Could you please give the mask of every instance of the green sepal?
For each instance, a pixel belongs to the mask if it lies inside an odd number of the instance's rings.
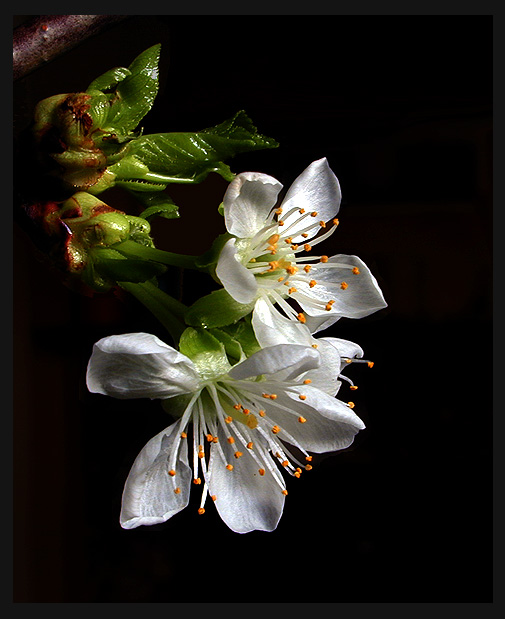
[[[208,331],[219,341],[223,344],[226,353],[231,364],[234,365],[244,360],[246,356],[240,342],[224,330],[215,328]]]
[[[190,358],[196,366],[202,378],[207,379],[226,374],[231,368],[226,352],[225,345],[205,329],[187,327],[182,334],[179,341],[179,348],[180,352]]]
[[[227,333],[234,341],[238,342],[246,356],[249,357],[262,348],[257,341],[252,325],[250,314],[234,324],[222,327],[222,331]]]
[[[223,287],[197,300],[187,311],[185,315],[185,320],[188,325],[196,327],[217,328],[226,326],[235,323],[252,311],[254,307],[254,301],[248,304],[241,304],[234,300]]]

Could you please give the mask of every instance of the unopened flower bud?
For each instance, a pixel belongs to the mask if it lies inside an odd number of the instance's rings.
[[[78,192],[62,203],[50,202],[29,205],[26,210],[28,215],[50,242],[49,254],[55,261],[58,267],[64,271],[70,281],[80,280],[88,287],[97,291],[105,291],[114,286],[117,280],[110,276],[115,272],[125,281],[129,281],[128,267],[123,263],[120,270],[111,269],[109,262],[113,259],[134,263],[111,248],[125,241],[130,240],[147,247],[154,247],[150,234],[150,225],[145,219],[128,215],[109,206],[95,196],[85,192]],[[138,281],[146,272],[146,279],[160,273],[160,265],[145,261],[140,271],[137,263],[132,268],[132,281]],[[101,264],[105,265],[103,269],[99,269]]]

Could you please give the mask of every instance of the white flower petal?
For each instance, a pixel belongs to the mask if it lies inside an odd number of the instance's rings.
[[[308,315],[320,317],[335,317],[361,318],[369,315],[387,306],[381,291],[376,280],[364,262],[356,256],[340,255],[331,256],[326,264],[339,263],[359,267],[360,274],[354,275],[349,268],[328,267],[323,263],[312,266],[311,276],[318,284],[310,288],[309,281],[297,281],[297,291],[292,295]],[[304,297],[310,297],[324,303],[333,300],[334,302],[330,310],[326,310],[322,307],[317,308]],[[342,281],[349,285],[345,289],[341,288]],[[329,326],[325,318],[325,326]],[[318,331],[322,327],[318,325]]]
[[[365,427],[361,419],[345,404],[314,387],[304,385],[303,387],[296,387],[287,392],[282,393],[276,392],[278,396],[276,402],[292,410],[293,413],[286,412],[266,401],[264,406],[269,416],[281,429],[277,436],[281,439],[289,441],[283,434],[283,429],[296,439],[304,449],[317,453],[323,453],[343,449],[351,445],[356,434]],[[303,417],[306,421],[301,424],[298,420],[298,416]],[[303,401],[299,399],[300,395],[305,396]]]
[[[306,325],[289,319],[281,314],[268,302],[264,299],[258,299],[253,310],[252,324],[258,343],[263,347],[289,343],[303,345],[310,347],[317,347],[317,351],[320,355],[321,360],[320,367],[307,371],[303,378],[312,380],[312,385],[331,395],[335,395],[340,385],[338,378],[341,365],[340,358],[340,352],[337,346],[332,346],[323,339],[317,339],[313,337]]]
[[[99,393],[122,399],[137,398],[167,398],[195,391],[199,384],[200,378],[192,362],[186,357],[153,335],[145,333],[130,333],[103,338],[94,345],[92,354],[88,364],[86,380],[89,391],[93,393]]]
[[[164,522],[187,506],[189,498],[192,473],[188,464],[186,440],[180,441],[180,452],[175,468],[175,476],[170,475],[171,466],[170,461],[174,443],[179,441],[179,423],[177,421],[150,440],[141,451],[135,460],[125,484],[122,499],[122,505],[120,517],[120,523],[123,528],[130,529],[143,525],[151,525]]]
[[[317,339],[320,342],[324,341],[336,348],[340,356],[344,359],[362,358],[364,356],[364,352],[362,348],[357,344],[350,341],[332,337],[325,337]],[[345,361],[341,363],[343,368],[347,365]]]
[[[223,247],[219,256],[216,268],[216,274],[226,291],[239,303],[246,304],[252,302],[258,291],[258,286],[254,274],[237,260],[237,250],[235,244],[236,239],[232,238],[227,241]]]
[[[241,448],[242,456],[237,459],[233,456],[237,448],[237,442],[233,448],[227,441],[227,437],[220,428],[218,432],[219,442],[224,452],[226,463],[222,460],[217,449],[212,446],[209,464],[209,492],[216,497],[215,505],[220,516],[230,529],[238,533],[246,533],[254,530],[273,531],[277,526],[283,511],[285,497],[282,493],[282,489],[266,465],[262,476],[259,472],[259,467],[247,448]],[[233,466],[233,471],[226,468],[227,462]]]
[[[274,178],[265,174],[253,172],[246,172],[237,175],[228,187],[223,199],[225,225],[229,233],[240,238],[251,238],[264,226],[271,209],[275,206],[279,192],[282,188],[282,184]]]
[[[334,218],[339,210],[341,199],[341,189],[337,178],[329,166],[326,157],[312,163],[298,176],[289,189],[281,205],[284,213],[294,208],[303,209],[307,212],[317,212],[317,217],[314,218],[314,226],[312,230],[307,231],[309,238],[320,230],[319,221],[328,221]],[[304,238],[296,235],[298,231],[310,224],[310,220],[305,219],[298,221],[301,215],[297,212],[283,218],[285,229],[293,224],[290,234],[293,238],[293,242],[301,242]]]
[[[236,380],[240,380],[265,374],[277,376],[281,371],[283,374],[283,380],[289,380],[299,375],[320,365],[320,355],[314,348],[301,345],[280,344],[262,349],[256,352],[244,361],[234,366],[229,372],[229,376]]]
[[[255,304],[252,317],[252,324],[256,338],[261,347],[274,346],[272,345],[290,343],[311,346],[315,341],[306,326],[281,315],[270,302],[263,298],[259,298]]]

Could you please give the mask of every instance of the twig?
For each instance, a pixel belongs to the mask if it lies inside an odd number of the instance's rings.
[[[13,39],[13,77],[14,81],[18,80],[94,35],[98,33],[107,27],[128,17],[128,15],[42,15],[34,18],[20,25],[14,30]]]

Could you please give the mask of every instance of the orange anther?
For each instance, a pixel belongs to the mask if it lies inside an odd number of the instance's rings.
[[[305,423],[306,421],[306,420],[303,416],[299,416],[301,417],[298,417],[298,421],[301,423]]]
[[[350,388],[352,390],[357,390],[358,388],[358,386],[356,385],[351,385]]]
[[[235,404],[233,407],[234,409],[239,410],[243,407],[242,406],[241,404]]]
[[[177,486],[174,490],[175,495],[176,494],[180,494],[181,493],[181,489],[178,487]]]
[[[264,410],[259,410],[258,413],[261,417],[264,417],[265,415],[266,414]]]
[[[227,470],[232,471],[234,467],[232,466],[234,465],[228,464],[226,466]]]
[[[310,280],[309,285],[309,287],[313,288],[313,287],[317,285],[317,284],[316,280]]]
[[[282,494],[286,496],[288,493],[288,491],[286,490],[282,490]]]
[[[298,270],[298,268],[294,266],[290,266],[285,269],[290,275],[291,275],[295,274]]]
[[[297,316],[297,318],[300,322],[304,323],[306,322],[306,318],[304,314],[303,313],[299,313]]]
[[[358,267],[354,267],[352,270],[352,273],[355,274],[359,274],[360,272],[359,268]]]
[[[311,265],[305,265],[303,268],[303,270],[308,274],[311,269]]]
[[[306,461],[311,462],[313,458],[312,456],[306,456]]]
[[[320,262],[326,263],[327,261],[328,263],[328,256],[324,255],[322,257],[321,255]]]
[[[181,432],[180,436],[181,436],[182,439],[187,438],[187,436],[186,432]]]
[[[234,453],[234,457],[237,459],[241,457],[243,454],[242,452],[238,451]]]
[[[216,495],[211,495],[211,499],[214,501],[216,501],[217,497]]]
[[[292,287],[288,289],[288,294],[293,294],[291,293],[297,292],[297,289],[294,287]]]
[[[248,449],[252,449],[253,447],[253,442],[249,442],[248,441],[247,446]]]
[[[233,437],[231,436],[227,438],[228,443],[233,444],[235,441]]]
[[[248,415],[250,414],[250,410],[246,408],[243,409],[243,413],[244,415]]]
[[[283,464],[281,465],[285,467],[289,466],[289,461],[285,460],[280,464]]]
[[[280,207],[275,210],[275,214],[280,215],[282,214],[283,209]],[[273,236],[277,236],[279,235],[275,235]]]
[[[200,485],[201,483],[201,479],[198,477],[193,480],[193,483],[196,485]]]
[[[306,379],[302,382],[305,384],[310,384],[312,382],[311,379]]]
[[[367,362],[368,367],[371,368],[374,366],[374,362]]]
[[[353,402],[349,402],[347,403],[348,405],[351,409],[355,407],[355,404]]]
[[[272,433],[276,434],[280,431],[280,427],[276,425],[275,424],[272,428]]]
[[[308,464],[306,465],[305,466],[305,470],[309,471],[312,470],[313,466],[312,468],[312,465]]]
[[[318,348],[318,344],[312,344],[311,346],[316,349]]]
[[[314,210],[311,214],[312,217],[316,217],[318,213],[315,211]]]
[[[215,438],[214,436],[212,441],[214,444],[218,443],[219,440],[217,436]]]
[[[320,227],[322,228],[326,228],[326,222],[321,220],[319,223]]]
[[[171,476],[175,476],[176,475],[176,471],[172,469],[169,471],[169,475]]]
[[[198,453],[198,457],[201,459],[205,457],[205,453],[203,451],[199,451]]]
[[[300,207],[299,212],[300,214],[304,214],[305,213],[305,209],[301,208]]]
[[[297,250],[299,247],[299,245],[297,244],[292,244],[291,247],[292,250]]]
[[[198,514],[201,515],[205,513],[205,509],[202,507],[201,506],[198,510]]]
[[[207,433],[206,438],[208,442],[212,442],[213,438],[213,435],[212,434],[208,434]]]
[[[345,281],[341,283],[340,288],[344,290],[348,288],[348,285]]]
[[[265,470],[261,468],[258,471],[261,476],[264,476],[265,474]]]
[[[280,226],[284,226],[284,221],[280,220],[278,222],[279,227]]]
[[[338,218],[334,218],[336,219],[333,219],[333,223],[336,227],[337,226],[339,225],[339,221]]]
[[[231,423],[232,422],[232,418],[231,416],[227,416],[225,419],[226,424],[227,423]]]
[[[308,244],[304,244],[304,250],[308,252],[311,251],[312,248],[310,244],[306,243]]]
[[[306,400],[306,395],[302,394],[300,394],[299,397],[300,400]]]

